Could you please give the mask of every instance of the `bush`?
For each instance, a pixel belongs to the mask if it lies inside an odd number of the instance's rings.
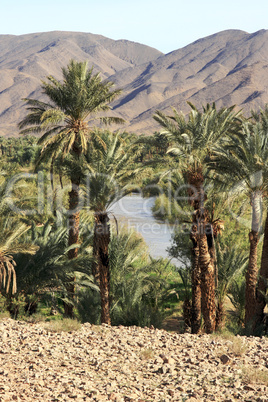
[[[79,290],[77,295],[78,297],[78,303],[77,307],[78,315],[80,319],[83,323],[85,322],[89,322],[96,325],[100,324],[101,310],[101,305],[100,294],[96,291],[92,289],[88,288],[84,288]]]

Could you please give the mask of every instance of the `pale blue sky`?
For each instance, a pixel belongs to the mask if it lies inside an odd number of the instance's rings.
[[[142,43],[156,48],[165,53],[182,47],[202,37],[227,29],[240,29],[251,33],[261,29],[268,29],[268,0],[148,0],[137,0],[133,1],[121,0],[38,0],[0,0],[1,14],[0,34],[21,34],[56,30],[88,32],[103,35],[113,39],[126,39]]]

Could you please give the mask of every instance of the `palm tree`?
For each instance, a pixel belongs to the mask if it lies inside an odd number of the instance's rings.
[[[261,263],[259,274],[259,277],[257,285],[256,294],[255,317],[253,328],[254,332],[260,332],[261,328],[264,323],[264,311],[267,301],[265,297],[268,287],[268,224],[268,209],[266,204],[266,217],[264,229],[264,237],[262,250]],[[268,133],[268,105],[266,105],[264,109],[260,109],[260,114],[253,113],[253,117],[260,125],[264,135]],[[267,188],[265,188],[265,194],[267,194]]]
[[[265,222],[264,231],[263,247],[262,249],[261,264],[260,268],[258,281],[256,289],[256,298],[254,319],[253,328],[254,333],[260,333],[264,324],[264,310],[267,303],[267,295],[266,297],[268,286],[268,213],[267,213]]]
[[[45,293],[50,293],[56,291],[63,295],[62,301],[69,297],[66,293],[66,284],[70,284],[70,278],[74,278],[74,271],[76,276],[82,276],[87,279],[88,286],[94,287],[91,274],[90,276],[90,255],[85,253],[86,241],[79,246],[82,250],[77,258],[73,261],[68,259],[68,232],[66,225],[61,214],[57,213],[57,219],[54,223],[50,218],[43,226],[37,225],[33,222],[31,227],[26,236],[27,241],[37,248],[36,253],[30,257],[20,253],[15,256],[16,268],[16,273],[18,284],[17,293],[23,293],[26,297],[26,302],[30,295],[31,302],[28,306],[27,312],[31,313],[36,307],[41,296]],[[65,301],[72,304],[73,300],[67,300]]]
[[[262,222],[263,196],[267,184],[268,152],[268,136],[259,123],[252,124],[246,121],[242,127],[242,131],[233,135],[223,141],[219,147],[215,147],[212,165],[220,178],[230,187],[233,185],[233,190],[239,193],[243,192],[247,194],[251,207],[251,230],[249,234],[250,247],[248,268],[246,272],[246,291],[245,322],[246,328],[251,331],[255,313],[256,301],[256,289],[258,273],[257,258],[257,248],[259,240],[259,233]]]
[[[209,158],[212,147],[228,132],[236,131],[239,120],[239,113],[233,113],[234,107],[227,108],[223,108],[218,111],[216,109],[215,104],[204,107],[202,112],[199,112],[193,105],[189,103],[191,110],[187,118],[182,114],[173,109],[174,116],[167,116],[161,112],[157,111],[153,118],[164,128],[161,132],[172,144],[167,151],[180,157],[180,168],[183,174],[185,182],[188,186],[188,192],[189,202],[193,209],[191,238],[193,245],[192,292],[192,332],[197,334],[200,330],[201,322],[201,308],[203,313],[206,331],[210,333],[214,331],[215,327],[216,308],[215,305],[215,284],[213,259],[210,254],[207,239],[207,228],[210,227],[206,210],[204,207],[205,195],[204,191],[205,171],[207,161]]]
[[[13,193],[11,201],[11,195],[8,190],[9,177],[3,170],[1,173],[2,179],[0,185],[0,287],[4,288],[6,294],[10,294],[10,285],[11,287],[11,295],[17,292],[16,269],[15,271],[16,264],[14,255],[19,253],[26,254],[34,254],[38,248],[28,243],[21,241],[21,239],[25,233],[29,230],[29,226],[21,222],[18,216],[14,216],[10,209],[10,201],[14,202],[16,198]]]
[[[78,160],[86,153],[92,129],[90,125],[95,119],[97,113],[110,110],[109,103],[117,97],[121,92],[120,90],[112,90],[114,83],[107,81],[102,81],[99,73],[93,75],[93,68],[89,69],[87,62],[78,62],[71,60],[67,68],[62,68],[63,81],[62,82],[51,76],[47,76],[47,82],[42,82],[43,93],[49,99],[49,103],[31,99],[25,99],[29,113],[19,124],[22,133],[42,133],[38,143],[42,145],[39,159],[36,166],[37,169],[42,162],[49,162],[53,170],[53,162],[59,158],[63,161],[66,155],[70,154],[74,160]],[[75,169],[70,175],[71,189],[69,193],[69,246],[79,243],[79,193],[81,177]],[[121,118],[104,116],[99,119],[106,124],[123,122]],[[72,248],[69,252],[69,259],[77,258],[78,248]],[[73,316],[73,309],[71,305],[65,305],[65,315]],[[70,285],[69,293],[74,295],[74,286]]]
[[[15,256],[17,283],[18,281],[17,292],[17,296],[23,294],[26,298],[25,310],[29,314],[33,314],[36,310],[40,295],[46,291],[50,292],[56,288],[60,288],[64,274],[66,277],[66,260],[62,262],[62,260],[65,256],[65,251],[67,247],[68,239],[66,227],[59,227],[55,232],[49,219],[43,226],[37,225],[33,222],[25,237],[27,242],[32,244],[38,248],[37,252],[30,258],[25,255],[20,253]]]
[[[148,292],[149,282],[148,273],[144,266],[148,259],[148,249],[142,237],[133,230],[129,231],[127,227],[120,228],[119,233],[114,226],[111,234],[111,238],[109,246],[109,259],[111,274],[111,289],[110,296],[111,306],[110,310],[112,319],[116,325],[123,321],[129,325],[137,325],[142,323],[133,322],[133,316],[138,317],[140,312],[140,306],[142,301],[142,297]],[[138,261],[143,262],[142,267],[134,265]],[[145,321],[148,318],[144,317]]]
[[[93,257],[96,259],[93,265],[93,273],[100,288],[101,302],[101,323],[111,324],[110,315],[110,299],[109,295],[110,289],[110,273],[109,250],[110,236],[109,213],[108,209],[114,203],[132,190],[127,184],[129,176],[128,174],[130,154],[128,153],[124,137],[118,133],[114,134],[107,132],[98,132],[92,139],[91,147],[86,155],[88,173],[86,185],[86,194],[89,208],[94,211]]]

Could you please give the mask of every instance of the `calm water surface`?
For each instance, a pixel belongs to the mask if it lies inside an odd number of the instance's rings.
[[[175,227],[156,220],[153,216],[151,209],[154,203],[154,197],[147,198],[143,198],[139,195],[132,195],[130,196],[126,196],[111,207],[110,210],[115,216],[119,224],[124,224],[131,228],[133,228],[142,235],[148,245],[150,253],[153,257],[168,257],[167,248],[171,246],[171,236]]]

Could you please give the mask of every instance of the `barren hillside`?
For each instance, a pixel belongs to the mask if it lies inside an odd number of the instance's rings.
[[[138,132],[153,130],[157,127],[151,117],[156,108],[170,113],[172,106],[185,112],[190,111],[185,101],[190,101],[200,108],[203,104],[215,102],[218,107],[236,104],[238,109],[242,108],[246,114],[252,109],[263,107],[268,100],[268,31],[263,30],[251,35],[243,31],[233,30],[228,30],[199,40],[183,48],[170,53],[150,62],[132,69],[124,70],[119,74],[109,77],[125,89],[125,95],[115,104],[115,110],[119,109],[122,114],[129,115],[131,110],[135,110],[136,116],[131,119],[131,129]]]
[[[115,41],[102,36],[84,33],[62,32],[50,32],[18,36],[8,35],[0,35],[0,135],[18,135],[17,123],[25,115],[25,109],[22,98],[29,97],[41,98],[42,94],[40,90],[40,80],[49,75],[53,75],[57,78],[61,78],[61,67],[66,66],[71,59],[82,61],[87,60],[90,66],[94,66],[96,72],[100,71],[104,78],[129,67],[133,68],[137,65],[153,60],[163,54],[157,50],[144,45],[133,42],[122,40]]]
[[[158,128],[151,115],[158,109],[169,113],[172,106],[185,112],[189,111],[186,101],[190,101],[199,107],[207,103],[216,102],[217,106],[229,106],[235,104],[247,114],[252,109],[263,107],[268,100],[268,30],[262,30],[252,34],[237,30],[227,30],[198,40],[187,46],[165,55],[158,51],[147,46],[124,40],[117,41],[98,35],[69,32],[51,32],[18,36],[4,35],[0,36],[0,135],[17,135],[17,122],[26,114],[21,98],[29,96],[34,97],[42,97],[39,88],[40,80],[51,74],[59,78],[61,67],[67,65],[70,59],[85,60],[105,77],[115,82],[117,86],[123,89],[123,94],[114,104],[114,113],[128,120],[124,127],[130,131],[151,133]]]

